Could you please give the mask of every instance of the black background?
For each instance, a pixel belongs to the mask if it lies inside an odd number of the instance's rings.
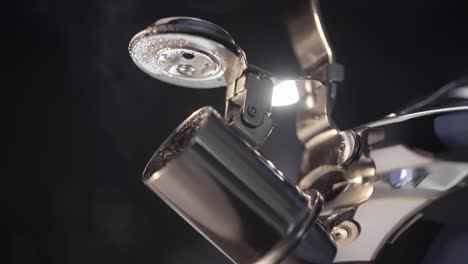
[[[6,116],[5,137],[7,159],[2,186],[6,197],[3,217],[8,247],[7,263],[227,263],[223,257],[141,183],[140,174],[147,160],[158,145],[190,113],[204,105],[214,105],[220,112],[223,108],[224,89],[208,90],[194,90],[171,86],[150,78],[135,67],[128,56],[127,45],[133,35],[157,19],[170,16],[195,16],[217,23],[229,31],[247,54],[249,62],[283,75],[300,73],[289,43],[285,21],[286,1],[214,1],[202,0],[148,1],[124,0],[40,1],[29,0],[9,2],[2,7],[3,31],[3,98]],[[468,72],[468,10],[466,1],[419,1],[385,0],[347,1],[323,0],[322,9],[328,31],[338,59],[346,68],[346,80],[340,87],[333,117],[340,127],[349,128],[381,117],[400,108],[407,102],[432,91]],[[428,211],[428,215],[444,225],[445,242],[438,242],[426,258],[427,263],[454,263],[443,246],[467,236],[466,191],[451,196]],[[289,175],[295,175],[300,157],[300,145],[291,133],[294,123],[294,107],[285,107],[273,111],[279,126],[265,147],[266,155]],[[399,252],[409,252],[415,250],[405,246]]]

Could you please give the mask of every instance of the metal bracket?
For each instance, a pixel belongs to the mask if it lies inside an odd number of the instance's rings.
[[[264,76],[259,75],[255,73],[249,72],[247,75],[247,84],[248,90],[244,101],[244,105],[242,109],[242,120],[248,125],[254,128],[261,126],[265,118],[268,118],[271,112],[272,97],[273,89],[273,84],[272,80]]]
[[[265,71],[254,66],[250,65],[248,69],[244,72],[243,76],[237,80],[236,84],[233,84],[232,89],[228,89],[227,98],[226,117],[231,127],[237,131],[243,138],[257,148],[263,145],[263,144],[270,134],[274,127],[274,123],[270,116],[272,101],[273,87],[277,79]]]
[[[288,28],[294,52],[302,68],[306,74],[316,75],[323,70],[326,64],[335,64],[335,58],[333,49],[328,40],[327,34],[323,26],[318,0],[290,0],[288,3]]]

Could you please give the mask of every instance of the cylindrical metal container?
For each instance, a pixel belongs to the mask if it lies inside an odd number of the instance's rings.
[[[302,193],[294,184],[290,183],[274,165],[237,136],[225,123],[223,118],[211,107],[204,107],[193,114],[179,126],[154,154],[144,171],[144,183],[231,260],[236,263],[276,263],[282,260],[289,263],[331,263],[336,250],[328,235],[315,220],[319,210],[316,197]]]

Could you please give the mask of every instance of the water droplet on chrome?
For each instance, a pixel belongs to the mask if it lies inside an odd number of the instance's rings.
[[[191,76],[196,69],[193,66],[185,64],[182,64],[177,67],[177,71],[182,74],[187,76]]]
[[[183,39],[179,39],[178,42],[179,46],[182,46],[187,45],[187,41]]]

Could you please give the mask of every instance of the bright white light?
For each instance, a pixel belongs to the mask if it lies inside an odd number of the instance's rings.
[[[400,174],[399,178],[402,179],[406,178],[408,175],[408,170],[404,169],[402,169]]]
[[[273,91],[272,102],[272,106],[283,106],[290,105],[295,103],[299,100],[299,96],[296,85],[294,80],[289,80],[281,82],[274,86]]]

